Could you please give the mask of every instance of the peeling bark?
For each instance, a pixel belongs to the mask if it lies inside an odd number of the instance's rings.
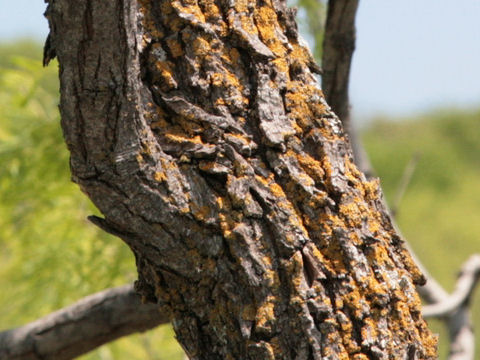
[[[125,240],[135,254],[139,276],[136,288],[146,301],[167,304],[177,337],[191,359],[435,359],[436,341],[421,318],[420,303],[413,284],[424,281],[383,209],[378,183],[369,181],[356,169],[340,121],[327,105],[313,73],[319,71],[311,55],[298,36],[293,12],[280,0],[258,2],[213,0],[111,0],[51,0],[47,12],[51,29],[48,52],[58,56],[60,66],[62,127],[71,155],[72,177],[106,217],[95,220],[98,225]]]

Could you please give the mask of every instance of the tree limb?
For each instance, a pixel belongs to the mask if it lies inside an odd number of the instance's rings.
[[[353,151],[356,164],[367,177],[371,176],[374,172],[367,155],[350,122],[350,108],[348,92],[349,77],[351,61],[355,47],[355,17],[358,1],[340,0],[330,0],[328,4],[328,13],[325,32],[322,65],[324,73],[322,77],[322,85],[326,100],[333,110],[340,118],[349,136]],[[449,360],[474,360],[474,347],[475,341],[468,307],[468,303],[479,276],[479,255],[473,255],[463,268],[462,273],[457,282],[456,291],[451,295],[430,275],[407,243],[408,251],[428,281],[425,285],[417,287],[418,292],[424,300],[433,305],[425,307],[423,316],[447,316],[446,322],[449,331],[450,343],[450,351]],[[398,227],[393,218],[392,221],[396,231],[400,236],[401,234]],[[393,214],[385,202],[384,207],[388,213]]]
[[[471,297],[480,277],[480,255],[476,254],[470,257],[464,264],[457,280],[455,291],[450,295],[444,297],[435,303],[424,307],[422,313],[424,317],[445,317],[447,325],[451,344],[450,349],[449,360],[462,360],[475,358],[475,341],[469,308]]]
[[[48,315],[38,320],[18,328],[0,332],[0,359],[19,360],[53,359],[57,360],[70,359],[79,356],[115,339],[137,332],[142,332],[153,328],[169,321],[168,315],[160,311],[157,304],[142,304],[140,298],[135,292],[132,285],[124,286],[110,289],[88,296],[72,305]]]
[[[422,312],[424,317],[439,317],[450,316],[463,306],[468,305],[468,303],[479,279],[480,271],[480,255],[475,254],[469,258],[469,259],[463,266],[457,281],[455,291],[441,301],[424,307]]]
[[[352,59],[355,48],[356,35],[355,22],[356,13],[359,2],[358,0],[342,0],[338,1],[328,1],[328,8],[323,47],[322,68],[323,72],[322,79],[322,88],[327,102],[332,108],[341,121],[348,135],[353,151],[355,161],[361,171],[369,178],[373,176],[374,172],[367,156],[359,140],[350,120],[349,85],[349,79]]]

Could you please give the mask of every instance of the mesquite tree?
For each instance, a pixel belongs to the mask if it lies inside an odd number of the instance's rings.
[[[320,70],[298,35],[293,13],[282,0],[247,1],[207,0],[50,0],[47,13],[51,29],[45,61],[57,55],[60,66],[62,128],[70,153],[73,179],[104,214],[104,218],[92,217],[93,222],[124,240],[135,254],[139,277],[135,287],[146,301],[153,302],[169,313],[178,339],[191,359],[434,359],[436,342],[423,321],[415,286],[424,280],[394,229],[383,206],[377,181],[367,181],[354,165],[349,145],[339,120],[326,103],[315,75]]]

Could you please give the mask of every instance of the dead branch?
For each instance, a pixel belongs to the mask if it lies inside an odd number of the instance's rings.
[[[479,280],[480,270],[480,255],[476,254],[468,259],[463,266],[456,283],[455,291],[441,301],[424,307],[422,312],[424,317],[430,318],[433,317],[449,317],[456,312],[463,306],[468,305],[474,289]]]
[[[137,332],[142,332],[153,328],[169,321],[167,313],[161,313],[157,304],[143,304],[131,285],[124,286],[110,289],[88,296],[72,305],[19,328],[0,332],[0,359],[19,360],[44,360],[53,359],[57,360],[70,359],[79,356],[115,339]]]

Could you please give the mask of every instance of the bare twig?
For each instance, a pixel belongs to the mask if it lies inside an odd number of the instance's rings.
[[[463,306],[468,304],[474,289],[479,279],[480,271],[480,255],[475,254],[468,259],[463,266],[457,280],[455,291],[441,301],[424,307],[422,312],[424,317],[450,317]]]
[[[423,313],[423,317],[442,317],[446,319],[447,326],[449,330],[450,344],[450,349],[449,360],[462,360],[475,358],[475,341],[469,308],[472,295],[480,277],[480,255],[476,254],[470,257],[464,264],[458,277],[455,289],[453,293],[442,298],[430,305],[424,306]]]
[[[450,346],[448,360],[471,360],[475,359],[475,339],[472,326],[471,317],[468,304],[464,304],[454,313],[447,319],[447,326],[449,330]]]
[[[400,181],[399,185],[395,194],[394,200],[391,209],[391,214],[394,218],[398,214],[399,206],[408,187],[411,182],[412,177],[418,163],[420,159],[421,155],[419,152],[415,152],[408,163],[405,168]]]
[[[348,130],[349,112],[349,94],[348,89],[351,64],[353,54],[355,47],[355,42],[356,32],[354,23],[359,0],[337,0],[335,1],[329,1],[323,47],[322,70],[323,68],[322,82],[322,86],[327,103],[332,107],[344,125]]]
[[[0,332],[0,359],[19,360],[54,360],[71,359],[92,350],[97,347],[120,337],[134,333],[146,331],[169,321],[167,314],[160,312],[158,304],[143,304],[131,285],[106,290],[89,296],[70,306],[50,314],[36,321],[15,329]]]

